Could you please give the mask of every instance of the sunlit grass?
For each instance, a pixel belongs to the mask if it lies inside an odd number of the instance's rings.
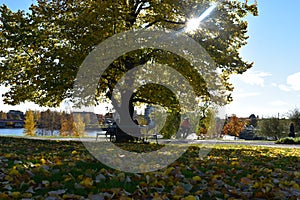
[[[193,145],[176,161],[165,168],[158,171],[141,174],[126,173],[110,168],[96,160],[85,148],[81,142],[71,141],[39,140],[32,140],[21,138],[0,137],[0,167],[1,171],[0,182],[0,199],[19,199],[23,198],[44,199],[48,197],[76,199],[87,198],[93,195],[100,199],[104,194],[107,199],[119,199],[124,197],[134,199],[164,197],[171,199],[196,198],[205,199],[226,198],[251,199],[256,198],[265,199],[273,199],[277,197],[281,199],[296,199],[300,191],[299,183],[300,177],[300,149],[288,148],[273,148],[257,146],[235,145]],[[137,144],[119,143],[120,147],[129,151],[144,152],[156,150],[164,146],[154,143],[149,145],[143,144]],[[199,152],[204,149],[211,149],[206,156],[199,157]]]

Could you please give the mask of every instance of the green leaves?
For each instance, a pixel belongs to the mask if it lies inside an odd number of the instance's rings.
[[[0,7],[0,57],[4,57],[0,65],[0,84],[5,84],[10,87],[10,91],[4,95],[6,104],[17,104],[28,100],[43,106],[58,106],[61,101],[72,96],[73,84],[78,70],[83,61],[95,46],[111,36],[124,31],[147,27],[163,29],[182,30],[189,18],[197,16],[208,7],[210,1],[161,1],[152,0],[146,1],[142,0],[128,1],[81,1],[77,0],[53,1],[38,0],[36,5],[31,5],[29,14],[23,11],[13,12],[5,6]],[[236,1],[223,1],[211,17],[204,22],[200,30],[189,36],[201,44],[215,61],[219,69],[223,70],[224,75],[222,79],[227,90],[231,91],[232,87],[228,81],[228,76],[232,73],[241,73],[250,68],[253,64],[244,62],[239,55],[239,49],[246,44],[247,36],[247,23],[243,20],[249,13],[257,15],[257,4],[250,5]],[[145,49],[126,56],[117,62],[113,63],[111,67],[116,69],[120,72],[111,71],[104,77],[103,84],[98,87],[97,95],[109,97],[118,77],[133,67],[151,61],[169,65],[182,72],[187,77],[198,96],[209,97],[205,87],[205,83],[199,75],[191,68],[190,64],[175,58],[167,52],[152,53]],[[140,92],[133,101],[139,101],[141,97],[145,101],[149,101],[146,90]],[[174,103],[164,92],[161,97],[168,105]]]

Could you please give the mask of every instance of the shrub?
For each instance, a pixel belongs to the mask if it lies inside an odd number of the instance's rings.
[[[300,138],[296,138],[286,137],[287,138],[283,138],[281,139],[276,141],[276,144],[300,144]]]

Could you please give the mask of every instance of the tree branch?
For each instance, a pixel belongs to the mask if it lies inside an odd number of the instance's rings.
[[[160,20],[156,20],[152,22],[145,26],[146,29],[150,27],[159,22],[160,22]]]
[[[144,10],[144,7],[143,7],[146,2],[147,1],[140,1],[135,7],[135,16],[139,16],[138,15],[143,8]]]
[[[162,21],[169,23],[175,24],[182,25],[186,24],[186,22],[182,22],[174,21],[165,19]]]
[[[156,20],[152,22],[145,26],[145,28],[148,28],[159,22],[163,22],[175,24],[180,25],[184,25],[187,23],[185,22],[179,22],[166,19],[159,19],[161,20]]]

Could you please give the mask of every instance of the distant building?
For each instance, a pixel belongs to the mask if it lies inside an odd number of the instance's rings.
[[[244,120],[248,120],[249,122],[249,123],[245,128],[239,135],[239,138],[249,140],[253,140],[255,137],[255,127],[257,126],[258,116],[257,116],[253,114],[252,114],[247,118],[242,119]]]
[[[20,120],[24,120],[25,118],[25,114],[23,112],[16,110],[10,110],[7,114],[7,119]]]
[[[147,123],[150,123],[150,119],[151,121],[150,116],[151,112],[153,112],[154,108],[153,106],[147,105],[145,109],[144,116],[145,120],[146,118]]]
[[[0,122],[0,128],[5,128],[6,126],[6,122]]]

